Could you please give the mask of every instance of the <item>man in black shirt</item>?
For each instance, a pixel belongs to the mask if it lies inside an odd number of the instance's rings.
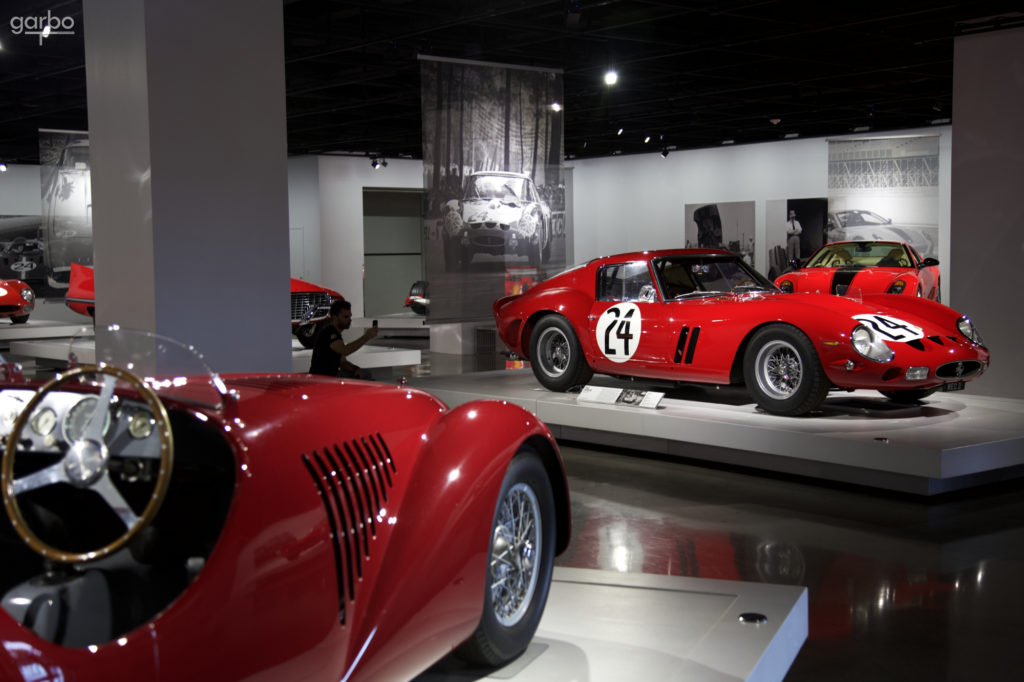
[[[352,378],[369,378],[368,374],[348,360],[347,356],[353,353],[377,335],[377,327],[368,328],[364,334],[356,340],[347,344],[342,340],[342,332],[350,327],[352,318],[350,301],[338,300],[333,302],[329,310],[330,322],[320,330],[314,345],[309,373],[314,374]]]

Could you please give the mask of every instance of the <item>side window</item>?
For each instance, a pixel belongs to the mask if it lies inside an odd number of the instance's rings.
[[[605,266],[598,271],[597,294],[597,301],[645,301],[654,300],[652,282],[647,264],[644,260],[626,263],[614,264]]]

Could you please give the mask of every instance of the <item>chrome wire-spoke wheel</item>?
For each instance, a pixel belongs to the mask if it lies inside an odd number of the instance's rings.
[[[531,603],[538,579],[538,557],[543,542],[541,526],[541,510],[536,494],[528,484],[520,482],[511,487],[501,502],[493,535],[490,562],[491,580],[491,601],[495,616],[500,624],[507,627],[517,624],[523,617]]]
[[[541,334],[538,343],[539,355],[537,359],[543,372],[552,377],[559,377],[565,373],[569,365],[571,354],[571,349],[569,341],[563,332],[557,328],[552,327],[544,330]]]
[[[800,355],[796,348],[788,342],[781,340],[775,340],[765,344],[758,352],[755,361],[757,382],[763,392],[776,399],[787,399],[794,395],[801,385],[803,373],[803,367]]]

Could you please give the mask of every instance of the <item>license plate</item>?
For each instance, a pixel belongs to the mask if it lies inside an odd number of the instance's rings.
[[[954,381],[952,382],[948,382],[943,384],[941,388],[942,392],[946,392],[964,390],[966,383],[965,381]]]

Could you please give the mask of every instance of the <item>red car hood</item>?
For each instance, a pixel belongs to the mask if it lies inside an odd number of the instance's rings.
[[[807,292],[836,294],[836,286],[845,286],[846,295],[852,295],[854,289],[860,289],[860,293],[866,294],[875,293],[886,293],[891,283],[900,277],[916,276],[916,272],[913,268],[868,266],[845,266],[836,268],[813,268],[787,273],[776,279],[777,285],[784,280],[793,281],[794,292]]]

